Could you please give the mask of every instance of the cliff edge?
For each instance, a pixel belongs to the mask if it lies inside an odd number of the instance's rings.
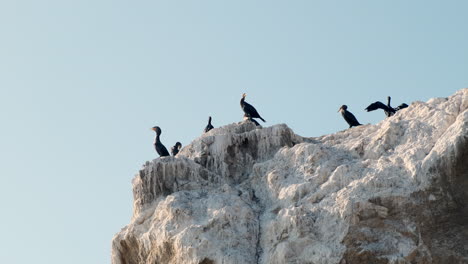
[[[468,263],[468,89],[463,89],[448,98],[437,98],[424,102],[414,102],[407,108],[375,125],[364,125],[316,138],[307,138],[297,135],[284,124],[259,129],[251,122],[241,122],[214,129],[185,146],[176,157],[162,157],[146,163],[133,180],[134,212],[130,223],[114,236],[112,243],[112,264],[157,263],[229,264],[260,263],[347,263]]]

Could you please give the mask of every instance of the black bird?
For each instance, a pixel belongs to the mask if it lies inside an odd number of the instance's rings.
[[[253,106],[246,102],[245,101],[246,94],[244,92],[240,101],[240,104],[242,109],[247,117],[254,118],[259,118],[264,122],[266,122],[258,113],[256,109]]]
[[[176,156],[179,152],[182,147],[182,144],[180,142],[176,142],[176,144],[171,148],[171,152],[173,156]]]
[[[210,131],[210,130],[214,128],[211,123],[212,118],[210,117],[212,116],[209,116],[208,123],[204,130],[204,133],[206,133]]]
[[[352,126],[357,126],[361,125],[357,120],[356,118],[351,112],[347,111],[347,107],[346,105],[342,105],[338,111],[341,112],[342,115],[346,122],[348,123],[350,127],[348,128],[354,127]]]
[[[405,108],[409,106],[408,105],[404,103],[395,108],[391,107],[390,103],[391,101],[391,97],[389,96],[388,95],[387,100],[388,98],[387,105],[384,104],[379,101],[376,102],[371,104],[366,108],[364,109],[368,112],[373,111],[379,109],[385,110],[384,111],[387,117],[389,117],[395,114],[396,112],[397,111]]]
[[[260,125],[257,121],[250,117],[248,117],[245,113],[244,115],[244,119],[248,120],[252,122],[257,126],[261,126]]]
[[[402,109],[406,108],[409,106],[405,103],[400,104],[397,108],[396,106],[395,110],[398,111]]]
[[[157,126],[153,127],[152,130],[156,132],[156,135],[154,143],[155,148],[160,157],[166,156],[170,156],[169,153],[166,148],[160,141],[161,129]]]

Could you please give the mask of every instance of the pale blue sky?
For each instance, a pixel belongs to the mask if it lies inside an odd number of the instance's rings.
[[[145,161],[157,157],[152,145],[154,133],[149,128],[157,124],[163,129],[162,140],[168,149],[178,140],[185,145],[200,135],[210,114],[216,127],[241,120],[243,114],[239,105],[241,94],[247,92],[247,98],[267,121],[266,126],[285,122],[301,136],[318,136],[348,128],[336,110],[345,103],[361,123],[376,123],[384,118],[383,112],[367,113],[363,110],[369,103],[392,96],[394,105],[453,94],[457,90],[468,87],[468,1],[250,1],[158,1],[62,0],[50,1],[0,0],[0,206],[0,263],[109,263],[111,238],[130,221],[132,209],[131,179]]]

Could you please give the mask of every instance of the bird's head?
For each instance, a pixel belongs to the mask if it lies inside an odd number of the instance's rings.
[[[175,146],[179,149],[181,149],[182,145],[180,142],[176,142]]]
[[[242,98],[245,98],[246,97],[246,93],[243,93],[242,96]]]
[[[347,110],[347,105],[343,105],[339,108],[338,112]]]
[[[161,129],[157,126],[155,126],[150,129],[154,131],[155,131],[157,135],[160,135],[161,133]]]

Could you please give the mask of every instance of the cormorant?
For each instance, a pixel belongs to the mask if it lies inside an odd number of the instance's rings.
[[[395,114],[396,112],[397,111],[405,108],[409,106],[408,105],[404,103],[395,108],[391,107],[390,102],[391,102],[391,98],[389,95],[387,98],[388,100],[386,105],[378,101],[369,105],[365,110],[369,112],[372,111],[379,109],[385,110],[384,111],[387,117],[389,117]]]
[[[246,102],[245,101],[246,94],[244,92],[240,101],[240,104],[242,109],[247,117],[252,118],[259,118],[264,122],[266,122],[258,113],[256,109],[253,106]]]
[[[208,123],[204,130],[204,133],[208,133],[207,132],[214,128],[211,123],[212,118],[210,117],[212,116],[209,116]]]
[[[346,105],[342,105],[338,111],[341,112],[342,115],[346,122],[349,124],[350,128],[354,126],[358,126],[361,125],[357,120],[356,118],[351,112],[347,111],[347,107]]]
[[[157,126],[153,127],[152,130],[156,132],[156,135],[154,143],[155,148],[160,157],[166,156],[170,156],[169,153],[166,148],[160,141],[161,129]]]
[[[171,152],[173,156],[177,155],[182,147],[182,144],[180,142],[176,142],[176,144],[171,148]]]

